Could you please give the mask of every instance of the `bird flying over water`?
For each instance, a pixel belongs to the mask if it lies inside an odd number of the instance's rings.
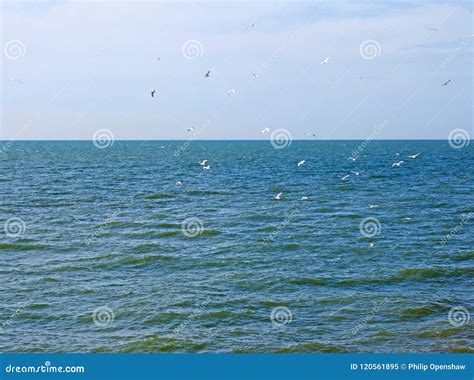
[[[154,97],[156,90],[152,90],[151,93],[151,97]]]
[[[228,96],[234,95],[235,93],[235,89],[230,89],[232,90],[229,90],[227,94],[228,94]]]
[[[330,57],[326,57],[323,61],[320,62],[320,64],[329,64],[329,61]]]
[[[425,27],[425,29],[432,31],[438,31],[438,29],[429,27]]]
[[[207,164],[208,160],[206,159],[204,160],[199,162],[199,163],[201,166],[205,166]]]
[[[23,84],[23,81],[17,78],[13,77],[9,79],[10,81],[15,82],[19,82],[17,83]]]
[[[304,201],[302,200],[307,200],[310,198],[306,196],[302,196],[304,197],[300,197],[302,198],[300,200]]]
[[[270,130],[268,127],[260,131],[260,134],[264,134],[270,132]]]
[[[207,71],[207,72],[204,77],[208,78],[210,75],[210,71]]]
[[[404,162],[405,161],[400,161],[396,163],[394,163],[393,162],[392,167],[401,167],[401,166]]]
[[[355,171],[351,171],[351,173],[356,175],[357,176],[361,173],[364,171],[358,171],[360,172]]]
[[[258,74],[256,73],[251,74],[256,78],[258,77]]]
[[[205,166],[202,166],[202,170],[209,170],[211,166],[209,165]]]
[[[195,128],[193,127],[191,127],[186,129],[188,130],[186,131],[191,132],[195,130]]]
[[[298,162],[297,166],[299,167],[303,165],[306,161],[304,160],[302,160]]]
[[[371,208],[375,208],[379,206],[377,205],[373,205],[369,204],[368,207]]]
[[[445,82],[441,85],[443,86],[447,86],[451,81],[452,80],[449,80]]]
[[[412,159],[416,159],[420,154],[421,153],[416,153],[418,154],[407,156]]]
[[[277,194],[274,198],[274,199],[279,200],[281,199],[281,195],[284,193],[281,192]]]
[[[244,31],[245,31],[251,28],[255,27],[255,23],[253,23],[251,24],[244,29]]]
[[[348,177],[350,177],[349,173],[348,175],[346,175],[340,179],[343,181],[347,180]]]
[[[349,157],[348,160],[352,160],[354,162],[358,159],[354,157]]]
[[[181,186],[182,184],[183,183],[179,180],[176,181],[176,186]]]

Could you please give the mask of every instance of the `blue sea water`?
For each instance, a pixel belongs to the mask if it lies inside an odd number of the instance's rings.
[[[445,141],[370,141],[355,162],[348,159],[362,141],[294,141],[285,149],[274,149],[269,141],[133,141],[117,141],[105,149],[98,149],[90,142],[43,142],[15,142],[5,147],[0,155],[0,215],[2,239],[0,243],[0,351],[5,352],[474,352],[474,334],[472,329],[474,256],[473,238],[474,186],[474,144],[456,150]],[[208,159],[211,169],[203,171],[198,161]],[[400,168],[392,168],[393,162],[406,161]],[[407,156],[421,152],[415,161]],[[282,191],[280,201],[273,198]]]

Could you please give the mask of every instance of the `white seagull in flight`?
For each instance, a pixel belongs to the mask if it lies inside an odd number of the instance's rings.
[[[407,156],[412,159],[416,159],[420,154],[421,153],[416,153],[418,154]]]
[[[396,163],[394,163],[393,162],[392,167],[401,167],[401,166],[404,162],[405,161],[400,161]]]
[[[268,127],[260,131],[260,134],[264,134],[270,132],[270,130]]]
[[[274,199],[279,200],[281,199],[281,195],[284,193],[281,192],[277,194],[274,198]]]
[[[207,164],[208,160],[206,159],[204,160],[199,162],[201,166],[205,166]]]
[[[191,132],[195,130],[195,128],[193,127],[191,127],[186,129],[188,130],[186,131]]]
[[[347,180],[348,177],[350,177],[350,175],[347,175],[341,178],[342,182],[343,181]]]
[[[329,61],[330,57],[326,57],[323,61],[320,62],[320,64],[329,64]]]
[[[183,183],[179,180],[176,181],[176,186],[181,186],[182,184]]]
[[[309,200],[309,197],[305,196],[303,196],[302,198],[301,196],[301,201],[308,200]]]
[[[235,89],[230,89],[232,90],[229,90],[227,94],[229,95],[227,96],[231,96],[235,94]]]
[[[302,160],[298,162],[297,166],[299,167],[303,165],[306,161],[304,160]]]
[[[357,176],[364,171],[356,172],[358,171],[351,171],[351,173],[356,175]]]
[[[209,170],[211,166],[210,165],[204,166],[203,164],[202,169],[203,170]]]

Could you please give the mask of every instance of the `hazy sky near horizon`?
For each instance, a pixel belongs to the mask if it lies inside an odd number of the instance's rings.
[[[451,130],[462,127],[473,136],[473,15],[471,2],[441,1],[396,2],[373,1],[237,2],[81,1],[7,2],[1,4],[2,44],[2,114],[1,139],[91,139],[95,131],[103,128],[110,129],[116,139],[186,139],[191,135],[185,129],[205,125],[194,139],[259,139],[262,128],[286,128],[295,139],[308,137],[305,133],[312,132],[322,139],[365,139],[370,136],[380,139],[423,139],[446,138]],[[387,126],[374,136],[374,127],[385,121]],[[149,95],[152,89],[157,89],[155,98]],[[328,56],[330,64],[320,64]],[[210,78],[203,77],[210,69]],[[235,88],[235,95],[226,94]]]

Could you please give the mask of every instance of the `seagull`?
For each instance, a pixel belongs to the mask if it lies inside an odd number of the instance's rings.
[[[270,132],[270,130],[268,127],[260,131],[260,134],[264,134]]]
[[[204,77],[208,78],[210,75],[210,71],[208,71],[205,75]]]
[[[279,200],[281,199],[281,195],[284,193],[281,192],[277,194],[274,198],[274,199]]]
[[[195,130],[195,128],[193,127],[191,127],[186,129],[188,130],[186,131],[191,132]]]
[[[256,73],[254,73],[251,75],[255,77],[253,78],[257,78],[258,76],[258,74]]]
[[[302,160],[298,162],[297,166],[299,167],[303,165],[306,161],[304,160]]]
[[[451,81],[452,80],[449,80],[445,82],[441,85],[443,86],[447,86]]]
[[[206,166],[202,165],[202,170],[209,170],[211,166],[209,165]]]
[[[157,90],[153,90],[152,92],[151,90],[151,96],[154,97],[154,95],[156,91]]]
[[[23,84],[23,81],[17,78],[13,77],[8,80],[12,81],[17,82],[21,84]]]
[[[420,154],[421,153],[416,153],[418,154],[407,156],[412,159],[416,159]]]
[[[438,29],[429,27],[425,27],[425,29],[432,31],[438,31]]]
[[[207,164],[208,160],[207,159],[199,162],[201,166],[205,166]]]
[[[234,95],[235,94],[235,90],[234,89],[230,89],[232,90],[229,90],[227,94],[228,94],[228,96]]]
[[[357,159],[358,158],[351,157],[348,158],[348,159],[353,161],[354,163]]]
[[[182,184],[182,182],[178,180],[176,182],[176,186],[181,186]]]
[[[372,209],[373,208],[375,208],[379,206],[377,205],[373,205],[369,204],[368,207]]]
[[[372,248],[374,247],[374,243],[369,243],[369,247]]]
[[[310,197],[304,196],[303,197],[302,196],[300,200],[302,200],[300,201],[306,200],[310,199],[308,198]]]
[[[251,24],[244,29],[244,31],[245,31],[253,27],[255,27],[255,23],[253,23]]]
[[[328,64],[329,62],[330,57],[326,57],[323,61],[320,62],[320,64]]]
[[[400,161],[396,163],[394,163],[393,162],[392,167],[401,167],[401,164],[405,163],[403,162],[405,161]]]
[[[310,132],[306,134],[309,136],[316,137],[317,137],[316,133]]]
[[[341,178],[342,181],[348,180],[346,179],[351,175],[347,175]]]
[[[356,175],[357,176],[364,171],[357,172],[355,171],[351,171],[351,173]]]

